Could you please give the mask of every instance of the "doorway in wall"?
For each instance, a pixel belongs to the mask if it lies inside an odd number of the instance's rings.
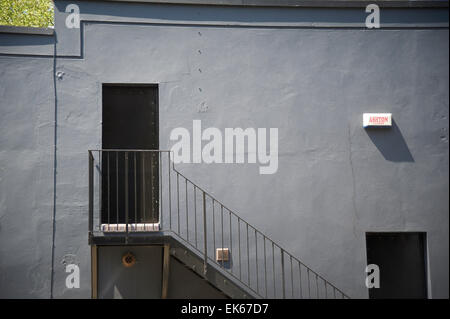
[[[101,216],[102,224],[124,224],[128,216],[128,223],[158,223],[159,213],[158,201],[159,195],[159,157],[157,152],[145,152],[141,150],[158,150],[159,142],[158,85],[138,85],[104,84],[102,88],[102,170],[102,185]]]
[[[401,298],[427,298],[426,249],[426,234],[418,232],[400,232],[396,233],[366,233],[367,257],[367,264],[375,264],[379,267],[380,275],[380,288],[369,288],[369,298],[374,299]]]

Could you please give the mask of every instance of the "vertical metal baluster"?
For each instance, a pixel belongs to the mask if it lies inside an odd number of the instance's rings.
[[[294,296],[294,285],[293,274],[293,270],[292,255],[290,255],[290,259],[291,275],[291,297],[293,300]]]
[[[241,244],[240,227],[240,219],[238,216],[238,237],[239,255],[239,279],[242,280],[242,274],[241,257]]]
[[[177,224],[178,234],[179,235],[181,236],[180,229],[180,215],[179,198],[179,174],[177,171],[177,220],[178,220]]]
[[[221,240],[222,244],[221,245],[222,251],[223,253],[224,243],[224,238],[223,229],[224,231],[223,224],[223,205],[221,205]],[[221,262],[223,268],[224,261],[223,263],[223,258]]]
[[[152,220],[154,216],[155,212],[154,207],[154,172],[153,157],[153,153],[150,151],[146,152],[146,153],[150,158],[150,203],[150,220]]]
[[[145,192],[146,186],[146,180],[145,167],[146,169],[145,161],[146,153],[144,152],[142,152],[142,205],[143,213],[142,220],[145,226],[146,220],[147,222],[146,215],[146,190]]]
[[[206,277],[207,269],[207,232],[206,213],[206,199],[205,192],[203,192],[203,217],[204,235],[204,267],[203,272]]]
[[[117,232],[119,229],[119,202],[118,204],[119,198],[119,180],[118,173],[119,169],[118,158],[118,152],[116,152],[116,213],[117,221],[116,219],[117,225]]]
[[[159,152],[159,194],[159,202],[160,212],[159,221],[161,229],[164,229],[163,224],[163,186],[162,167],[162,152]]]
[[[187,180],[185,177],[185,192],[186,210],[186,224],[187,240],[189,243],[189,227],[188,214],[189,216],[188,209],[188,193]]]
[[[134,164],[134,199],[135,217],[135,222],[134,220],[135,226],[135,231],[137,231],[137,225],[138,221],[137,216],[137,171],[136,167],[137,163],[136,158],[136,152],[133,152]],[[144,229],[145,231],[145,226]]]
[[[229,258],[230,267],[231,273],[233,273],[233,269],[231,261],[232,251],[233,251],[232,244],[232,224],[231,211],[229,211],[229,224],[230,228],[229,239],[230,243]]]
[[[110,205],[111,207],[110,200],[110,162],[110,152],[108,151],[106,151],[107,157],[107,187],[108,205],[108,228],[111,223],[110,220]]]
[[[316,276],[316,294],[318,300],[319,298],[319,292],[318,279],[318,275],[316,274],[315,278]]]
[[[89,232],[93,232],[94,214],[94,157],[92,151],[88,151],[88,162],[89,192],[89,203],[88,201],[89,209],[89,217],[88,224]]]
[[[328,299],[327,288],[327,283],[323,278],[325,293],[325,299]]]
[[[257,237],[257,233],[256,229],[254,229],[255,239],[255,252],[256,258],[255,262],[256,266],[256,275],[257,293],[259,293],[259,277],[258,260],[258,252]]]
[[[103,187],[102,183],[103,165],[103,158],[102,151],[98,151],[99,163],[99,214],[100,228],[101,226],[103,211],[103,202],[102,197]]]
[[[171,208],[171,204],[172,200],[171,195],[171,176],[170,169],[171,171],[170,158],[170,152],[168,152],[168,185],[169,205],[169,230],[172,230],[172,225]]]
[[[336,289],[334,286],[333,289],[334,299],[336,299]]]
[[[273,279],[274,295],[274,300],[276,297],[276,289],[275,272],[275,257],[274,242],[272,241],[271,240],[272,244],[272,259],[273,275]]]
[[[267,300],[268,295],[267,278],[267,270],[266,253],[266,237],[267,236],[263,235],[263,239],[264,255],[264,271],[265,289],[265,296]]]
[[[197,186],[193,185],[194,189],[194,213],[195,229],[195,246],[197,249],[197,217],[196,210],[197,212],[196,205],[197,200],[196,191],[196,187]]]
[[[213,223],[213,253],[215,257],[216,251],[216,243],[215,226],[215,201],[213,197],[212,200],[212,205]]]
[[[284,257],[284,250],[280,248],[281,254],[281,258],[282,276],[282,298],[285,299],[286,299],[286,295],[285,278],[285,274]]]
[[[300,295],[300,299],[303,299],[302,290],[302,283],[301,268],[301,264],[302,263],[298,262],[299,268],[299,285]]]
[[[250,286],[250,262],[249,245],[249,233],[248,228],[249,230],[249,225],[246,221],[246,226],[247,244],[247,260],[248,282],[248,286]]]
[[[309,299],[311,299],[311,295],[310,284],[310,272],[309,268],[307,268],[307,272],[308,284],[308,291]]]
[[[128,152],[125,152],[125,216],[126,236],[126,243],[128,243],[128,234],[129,230],[128,226],[129,220],[129,210],[128,203],[129,205],[128,190]]]

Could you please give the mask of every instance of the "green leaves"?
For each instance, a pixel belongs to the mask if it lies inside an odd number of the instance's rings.
[[[31,27],[48,27],[54,25],[54,10],[52,0],[0,0],[0,25],[26,26]]]

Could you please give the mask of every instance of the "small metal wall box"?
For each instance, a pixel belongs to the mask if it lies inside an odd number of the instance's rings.
[[[216,261],[219,262],[225,262],[229,261],[229,249],[227,248],[217,248],[216,251]]]

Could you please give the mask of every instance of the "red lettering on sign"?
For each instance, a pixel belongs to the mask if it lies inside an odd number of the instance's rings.
[[[388,121],[388,117],[384,116],[386,117],[370,117],[369,123],[376,124],[382,124]]]

